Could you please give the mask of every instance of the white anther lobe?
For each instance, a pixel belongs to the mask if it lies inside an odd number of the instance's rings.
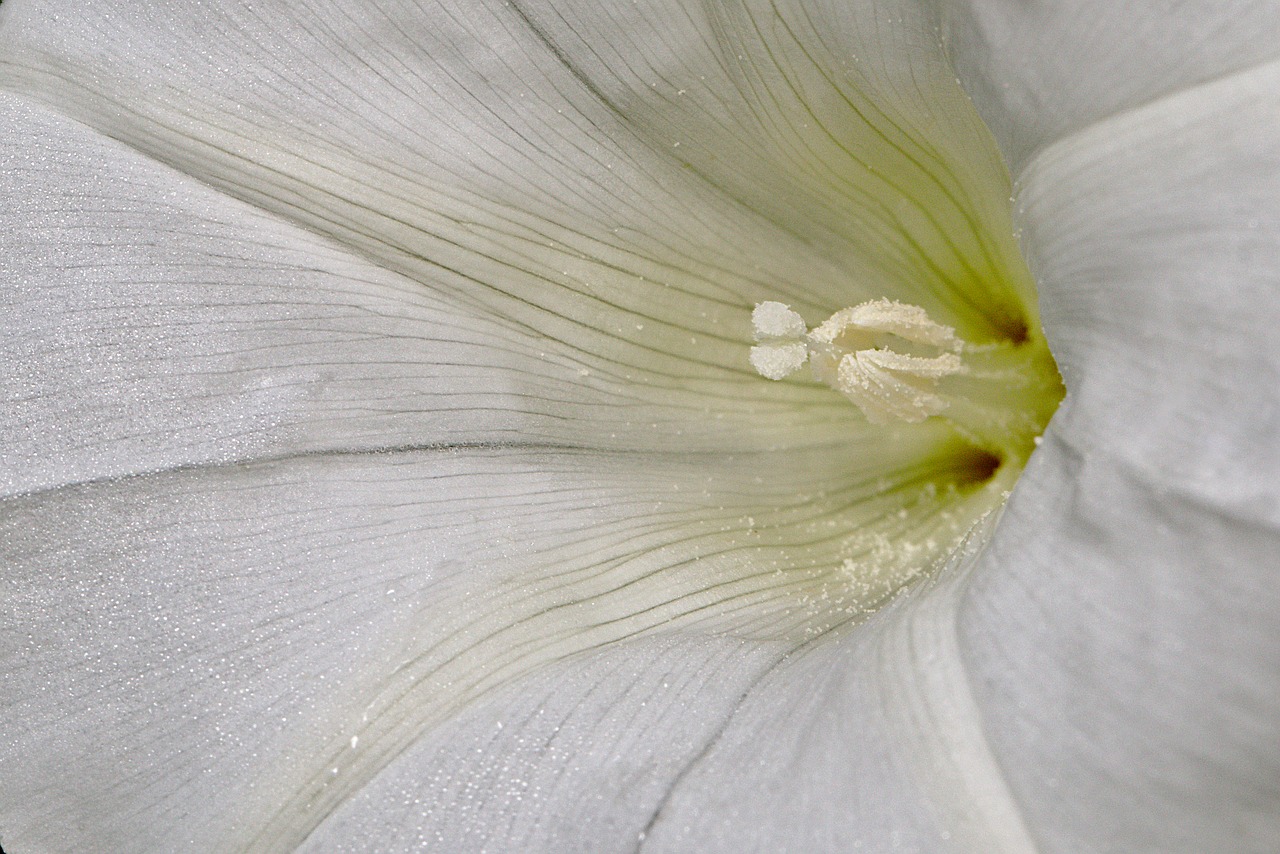
[[[806,335],[807,327],[802,317],[783,303],[772,301],[757,304],[752,314],[752,321],[755,340],[759,342],[780,339],[800,340]]]
[[[804,341],[796,341],[781,343],[766,343],[752,347],[749,356],[751,364],[758,373],[771,380],[781,380],[800,369],[808,358],[808,349]]]

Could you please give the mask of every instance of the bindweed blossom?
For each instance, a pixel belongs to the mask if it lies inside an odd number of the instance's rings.
[[[1278,831],[1280,606],[1271,576],[1277,550],[1280,78],[1271,4],[963,3],[70,3],[9,0],[0,9],[6,309],[4,449],[0,842],[10,854],[47,850],[946,851],[1269,850]],[[906,357],[941,360],[904,416],[875,417],[820,380],[763,378],[750,363],[756,305],[782,304],[801,319],[806,359],[867,318],[839,312],[894,303],[945,346]],[[1005,353],[1024,382],[983,383],[982,355]],[[841,331],[808,342],[835,315]]]

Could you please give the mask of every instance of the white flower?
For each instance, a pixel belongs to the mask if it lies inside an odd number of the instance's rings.
[[[1280,834],[1280,478],[1280,17],[1271,3],[961,2],[380,2],[150,3],[11,0],[0,7],[0,272],[4,290],[0,624],[0,843],[9,851],[339,850],[544,851],[1266,851]],[[1069,391],[996,527],[991,515],[1018,466],[990,464],[982,429],[958,435],[941,420],[877,427],[822,385],[762,380],[747,364],[752,306],[784,301],[810,323],[869,299],[915,304],[970,343],[1036,339],[1033,292],[1011,238],[1001,165],[954,80],[957,73],[992,131],[1016,182],[1014,222],[1038,285],[1043,326]],[[871,615],[904,582],[929,577]]]

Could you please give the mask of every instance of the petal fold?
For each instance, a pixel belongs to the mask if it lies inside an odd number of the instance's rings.
[[[1280,384],[1280,113],[1280,64],[1269,63],[1153,102],[1091,126],[1045,149],[1024,169],[1016,205],[1030,262],[1038,277],[1046,329],[1069,393],[1014,494],[960,614],[961,647],[993,748],[1038,843],[1047,851],[1269,851],[1280,831],[1280,597],[1274,577],[1280,546],[1280,424],[1276,391]]]
[[[652,821],[642,851],[673,852],[696,850],[789,852],[879,850],[1021,854],[1036,850],[989,748],[970,691],[956,633],[956,606],[973,560],[985,542],[994,518],[979,525],[941,574],[942,583],[918,587],[839,640],[800,650],[765,676],[709,748],[679,780]]]
[[[1000,145],[1015,177],[1040,149],[1095,122],[1171,94],[1264,63],[1280,55],[1280,18],[1270,0],[1222,0],[1210,3],[1147,2],[1104,0],[1029,2],[1022,0],[938,0],[955,69]]]

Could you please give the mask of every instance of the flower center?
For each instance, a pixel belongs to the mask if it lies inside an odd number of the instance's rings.
[[[1043,340],[1023,339],[974,345],[959,338],[953,328],[933,320],[922,307],[886,299],[876,299],[838,311],[810,331],[799,314],[780,302],[760,302],[751,316],[756,345],[750,351],[750,363],[761,375],[772,380],[785,379],[809,362],[813,377],[844,395],[861,410],[870,424],[919,423],[936,416],[949,422],[962,439],[1001,460],[1013,457],[1024,463],[1061,396],[1061,383]]]

